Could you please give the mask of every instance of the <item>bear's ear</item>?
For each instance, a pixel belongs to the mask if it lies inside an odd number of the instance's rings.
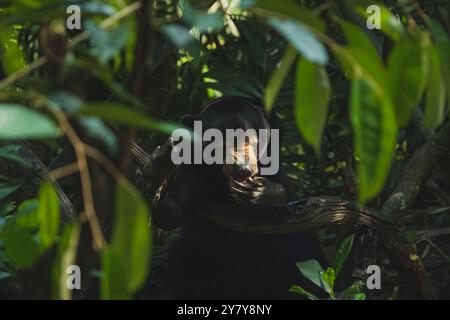
[[[181,117],[180,122],[184,125],[189,128],[193,128],[194,124],[195,117],[191,115],[186,115]]]

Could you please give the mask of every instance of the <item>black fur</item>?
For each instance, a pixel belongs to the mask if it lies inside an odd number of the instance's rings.
[[[295,266],[296,262],[311,259],[324,260],[320,247],[313,233],[282,235],[261,235],[236,232],[210,222],[199,216],[198,212],[210,204],[219,205],[242,214],[269,216],[283,214],[283,207],[289,193],[281,175],[257,177],[258,183],[264,187],[252,204],[248,201],[236,202],[236,196],[230,187],[220,165],[181,165],[165,199],[162,203],[155,220],[157,224],[172,228],[177,223],[164,221],[173,219],[182,224],[180,236],[170,248],[168,262],[168,275],[171,291],[175,298],[192,298],[215,299],[223,298],[240,299],[246,298],[257,299],[275,299],[293,297],[288,291],[291,285],[300,284],[307,289],[315,291],[313,285],[301,278],[300,273]],[[242,98],[228,97],[212,101],[199,115],[186,117],[182,120],[188,125],[195,119],[203,120],[203,130],[212,127],[216,128],[269,129],[274,123],[278,126],[280,122],[266,119],[261,108],[255,102]]]

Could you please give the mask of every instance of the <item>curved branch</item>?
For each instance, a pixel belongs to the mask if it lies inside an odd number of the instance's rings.
[[[378,217],[373,210],[363,207],[352,201],[330,196],[331,197],[316,197],[303,201],[298,201],[288,204],[285,216],[274,219],[266,219],[256,220],[252,217],[245,217],[223,207],[215,207],[202,211],[202,216],[224,227],[238,231],[254,233],[275,234],[295,233],[308,230],[332,226],[338,226],[356,232],[371,230],[375,231],[382,247],[386,250],[387,254],[397,267],[402,283],[408,291],[411,298],[434,298],[435,294],[427,279],[424,267],[420,258],[416,253],[415,247],[409,243],[399,230],[391,223]]]
[[[398,217],[398,213],[411,205],[416,197],[425,178],[427,177],[430,170],[449,150],[450,130],[450,123],[446,123],[439,131],[434,138],[428,141],[417,150],[409,162],[396,188],[392,194],[383,205],[380,212],[383,216],[393,221]]]

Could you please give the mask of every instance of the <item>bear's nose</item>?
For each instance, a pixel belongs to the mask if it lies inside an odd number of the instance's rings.
[[[251,165],[235,165],[233,168],[233,177],[240,180],[243,180],[252,176],[252,170],[250,166]]]

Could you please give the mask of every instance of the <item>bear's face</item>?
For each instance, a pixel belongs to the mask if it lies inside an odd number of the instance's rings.
[[[182,122],[187,126],[193,128],[195,121],[201,121],[202,131],[204,132],[209,129],[215,129],[220,131],[223,137],[223,141],[219,142],[223,151],[223,160],[221,165],[217,168],[217,165],[212,165],[216,170],[221,168],[221,171],[229,182],[234,180],[241,181],[252,178],[258,174],[259,170],[259,156],[267,147],[270,137],[270,125],[266,118],[262,109],[245,99],[236,98],[215,100],[212,104],[206,106],[203,111],[196,115],[183,117]],[[241,138],[243,133],[244,138],[238,139],[231,132],[241,136]],[[265,139],[261,139],[261,134],[266,135]],[[210,143],[204,143],[204,146]]]

